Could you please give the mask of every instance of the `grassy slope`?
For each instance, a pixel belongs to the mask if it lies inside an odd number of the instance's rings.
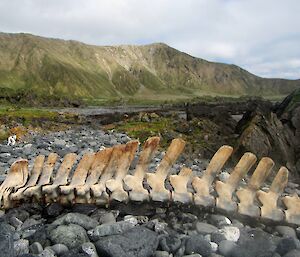
[[[236,66],[210,62],[187,55],[163,44],[154,44],[143,46],[127,46],[103,47],[87,45],[79,42],[44,38],[26,34],[10,34],[0,33],[0,88],[10,88],[14,90],[25,89],[34,92],[38,95],[49,96],[54,95],[65,96],[71,98],[79,98],[96,103],[109,99],[128,98],[136,101],[157,99],[162,101],[168,99],[184,99],[204,95],[229,95],[233,96],[246,95],[272,96],[285,95],[300,86],[300,80],[293,81],[276,79],[264,79],[256,76]]]

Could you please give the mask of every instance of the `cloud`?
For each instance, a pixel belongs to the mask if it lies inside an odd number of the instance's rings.
[[[300,59],[300,14],[300,2],[296,0],[288,0],[284,1],[276,0],[167,0],[53,0],[2,0],[0,4],[0,30],[6,32],[26,32],[44,36],[79,40],[87,43],[100,45],[123,44],[143,44],[155,42],[164,42],[180,50],[195,56],[213,61],[219,61],[236,64],[258,75],[270,77],[300,78],[300,72],[298,60]]]

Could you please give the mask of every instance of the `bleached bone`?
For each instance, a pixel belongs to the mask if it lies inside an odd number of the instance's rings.
[[[36,185],[37,182],[42,171],[42,170],[44,163],[45,157],[44,155],[40,155],[36,157],[32,171],[28,181],[27,182],[25,186],[19,189],[15,192],[10,195],[10,199],[13,201],[18,201],[25,197],[24,196],[23,192],[28,188],[33,186]]]
[[[118,166],[119,160],[121,159],[122,155],[123,154],[126,147],[126,145],[118,145],[114,147],[113,146],[113,150],[111,158],[107,166],[104,170],[100,177],[100,178],[97,184],[91,186],[91,190],[93,195],[93,199],[96,204],[103,205],[107,204],[109,199],[109,196],[106,191],[106,187],[105,185],[108,180],[112,178]]]
[[[24,192],[24,196],[28,198],[33,198],[37,201],[40,201],[42,197],[42,186],[50,183],[51,176],[53,172],[54,166],[56,162],[58,155],[55,153],[50,153],[47,159],[47,161],[44,165],[43,170],[38,181],[38,184],[34,186],[30,187],[27,188]]]
[[[89,171],[95,158],[95,154],[93,153],[87,153],[85,154],[84,154],[77,167],[73,174],[72,179],[69,185],[64,186],[60,186],[59,189],[61,194],[60,197],[60,202],[66,204],[71,203],[75,199],[75,195],[74,190],[76,186],[80,186],[84,185],[85,182]]]
[[[97,183],[99,179],[99,178],[107,166],[111,158],[113,150],[113,148],[107,148],[100,151],[95,154],[94,162],[92,163],[90,171],[84,185],[80,186],[76,186],[75,189],[76,194],[75,203],[92,203],[91,195],[90,192],[91,186]]]
[[[124,151],[121,155],[120,159],[119,159],[117,168],[116,169],[114,178],[112,179],[107,180],[105,184],[108,189],[112,192],[111,197],[111,199],[116,200],[122,202],[127,202],[128,198],[128,194],[123,188],[123,179],[126,175],[129,169],[130,165],[133,160],[135,154],[138,147],[139,143],[138,141],[131,141],[126,144],[126,147],[122,150]]]
[[[77,158],[77,154],[73,153],[69,153],[64,156],[64,157],[63,161],[60,166],[56,174],[55,179],[51,185],[46,185],[42,187],[42,191],[46,197],[46,201],[49,203],[53,201],[56,201],[58,197],[58,187],[61,185],[66,185],[68,182],[68,177],[74,164],[75,163]]]
[[[147,190],[143,187],[143,180],[147,171],[149,164],[155,153],[159,145],[160,138],[158,137],[150,137],[145,143],[142,151],[137,165],[135,171],[133,175],[128,175],[123,179],[125,184],[130,191],[129,192],[129,198],[134,201],[145,201],[149,200],[149,194]]]
[[[194,188],[196,192],[194,195],[194,201],[196,205],[199,205],[207,207],[207,206],[211,206],[215,205],[215,199],[211,194],[210,196],[210,191],[211,187],[216,175],[218,174],[224,165],[231,155],[233,150],[233,148],[229,146],[226,145],[221,147],[220,148],[214,155],[206,169],[203,176],[201,178],[197,177],[194,177],[192,182],[193,188]]]
[[[300,199],[298,195],[296,194],[292,195],[294,196],[286,196],[282,199],[284,203],[287,208],[287,210],[285,210],[285,217],[287,222],[290,223],[300,225]]]
[[[0,206],[2,206],[5,208],[9,208],[10,206],[10,202],[9,197],[10,193],[14,190],[16,190],[25,185],[28,178],[29,173],[28,168],[28,161],[23,159],[22,159],[13,163],[7,175],[7,176],[3,182],[0,187]]]
[[[165,201],[170,199],[170,193],[165,187],[164,183],[167,177],[170,168],[175,162],[183,150],[185,146],[185,141],[181,139],[177,138],[179,139],[173,139],[171,144],[168,149],[164,157],[158,167],[156,171],[156,173],[147,173],[146,175],[147,179],[147,183],[149,184],[151,188],[150,192],[150,196],[153,201]]]
[[[257,192],[257,195],[259,200],[262,204],[261,211],[261,217],[277,221],[279,221],[283,220],[284,216],[284,214],[282,210],[278,208],[278,199],[279,197],[282,193],[287,185],[288,179],[288,172],[287,168],[283,167],[281,167],[272,183],[270,188],[268,192],[261,191],[261,190]]]
[[[274,165],[274,163],[272,159],[265,157],[260,160],[260,161],[253,174],[246,188],[238,190],[236,194],[240,201],[240,203],[238,203],[238,212],[241,214],[247,215],[253,217],[259,217],[260,215],[260,208],[256,205],[255,204],[256,195],[262,184],[268,176],[270,173]]]
[[[174,189],[172,193],[172,197],[173,201],[177,202],[186,203],[192,202],[193,198],[193,194],[192,193],[187,191],[187,185],[190,180],[192,176],[192,170],[184,167],[180,172],[178,175],[171,175],[169,179],[171,184]]]
[[[233,193],[236,189],[240,181],[246,174],[254,164],[255,163],[257,159],[255,155],[249,152],[244,154],[235,167],[230,176],[226,182],[217,181],[216,184],[216,191],[218,194],[218,196],[216,200],[216,206],[221,209],[232,212],[232,211],[236,211],[237,207],[237,203],[232,200],[232,195]]]

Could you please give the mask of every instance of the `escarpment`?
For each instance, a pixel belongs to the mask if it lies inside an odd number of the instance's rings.
[[[41,155],[37,156],[30,172],[28,165],[28,161],[23,159],[13,163],[5,180],[0,187],[0,206],[4,209],[12,208],[23,202],[35,202],[48,204],[54,202],[58,202],[65,205],[80,203],[108,206],[112,201],[125,203],[132,202],[160,202],[178,203],[206,208],[215,208],[232,213],[237,213],[251,217],[300,225],[300,200],[298,195],[282,195],[288,182],[288,168],[281,167],[268,190],[262,190],[263,183],[269,175],[274,165],[273,160],[265,156],[257,164],[257,157],[249,152],[245,153],[232,170],[228,179],[224,182],[218,180],[217,176],[233,153],[233,148],[229,146],[223,146],[215,153],[201,177],[195,176],[190,168],[183,167],[179,174],[169,175],[170,169],[184,150],[185,141],[179,138],[173,140],[159,165],[154,173],[148,173],[148,166],[159,146],[160,137],[151,137],[145,143],[142,149],[138,154],[139,141],[134,141],[104,149],[94,153],[85,153],[76,165],[79,156],[74,153],[67,153],[56,172],[54,167],[58,159],[58,154],[52,153],[47,157]],[[243,186],[240,182],[250,170],[255,167],[250,180]],[[128,174],[135,155],[139,155],[139,159],[132,174]]]

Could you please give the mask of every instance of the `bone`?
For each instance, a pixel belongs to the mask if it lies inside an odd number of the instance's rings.
[[[251,178],[247,187],[243,189],[238,190],[236,194],[240,201],[238,205],[238,211],[240,214],[247,215],[253,217],[259,217],[260,215],[260,208],[256,205],[255,204],[256,195],[262,184],[268,176],[270,173],[274,165],[274,163],[272,159],[265,157],[260,160],[260,161]]]
[[[54,182],[50,185],[46,185],[42,187],[42,191],[44,194],[46,203],[48,203],[56,201],[58,197],[58,187],[61,185],[66,185],[68,182],[68,177],[74,164],[75,163],[77,158],[77,154],[73,153],[68,153],[70,154],[66,154],[56,174]]]
[[[107,148],[100,151],[95,154],[94,162],[92,164],[86,180],[84,185],[75,187],[76,198],[75,199],[75,203],[91,203],[93,202],[91,197],[90,190],[91,186],[97,183],[103,171],[104,171],[108,164],[111,158],[113,150],[113,148]]]
[[[204,174],[201,178],[197,177],[194,177],[192,182],[193,188],[194,188],[196,192],[194,195],[194,201],[196,205],[200,205],[206,207],[215,205],[215,199],[211,194],[210,196],[210,191],[211,187],[216,175],[220,172],[222,168],[231,155],[233,150],[233,148],[229,146],[222,146],[215,154],[211,160]]]
[[[27,182],[25,186],[19,189],[14,193],[11,194],[10,199],[14,201],[18,201],[25,197],[24,196],[23,192],[28,188],[36,185],[37,182],[42,171],[42,170],[44,163],[45,157],[44,155],[40,155],[36,157],[32,171],[28,181]]]
[[[112,156],[107,166],[104,170],[97,184],[91,186],[91,190],[93,195],[93,199],[96,204],[100,205],[104,205],[108,203],[109,197],[109,196],[106,191],[106,185],[105,187],[106,182],[112,178],[118,166],[118,163],[121,158],[124,151],[126,147],[126,145],[118,145],[113,148]]]
[[[133,175],[126,175],[124,179],[123,180],[125,184],[130,191],[129,192],[129,198],[134,201],[148,201],[149,199],[149,194],[147,190],[143,188],[143,180],[147,171],[149,164],[155,153],[159,145],[160,138],[158,137],[150,137],[145,143],[142,151],[137,165],[135,171]]]
[[[23,192],[25,197],[29,197],[28,198],[32,197],[35,199],[33,200],[40,201],[42,198],[42,189],[41,191],[42,186],[50,183],[51,176],[53,172],[54,166],[58,157],[59,156],[55,153],[50,153],[47,159],[47,161],[44,165],[43,170],[38,181],[38,184],[35,186],[29,187]]]
[[[9,198],[10,193],[14,190],[16,190],[22,187],[26,184],[28,177],[29,173],[28,168],[28,161],[24,159],[22,159],[17,161],[12,164],[6,178],[0,187],[0,207],[5,209],[10,207],[11,204]]]
[[[193,198],[193,194],[192,193],[187,191],[187,185],[190,180],[192,176],[192,170],[188,168],[183,168],[178,175],[171,175],[169,179],[171,184],[174,189],[172,193],[172,197],[173,201],[183,203],[187,203],[192,202]]]
[[[287,208],[287,210],[285,210],[285,218],[288,223],[300,225],[300,199],[298,195],[296,194],[292,195],[294,196],[286,196],[282,198],[283,202]]]
[[[74,190],[76,186],[80,186],[84,185],[85,182],[89,171],[93,163],[95,158],[95,154],[93,153],[86,153],[82,158],[79,163],[72,177],[72,179],[69,185],[65,186],[60,186],[59,188],[61,195],[60,193],[59,201],[64,204],[67,204],[72,203],[75,198],[75,195]]]
[[[150,192],[150,196],[153,201],[158,201],[162,202],[165,201],[170,200],[171,196],[170,193],[165,187],[164,183],[167,177],[170,168],[175,162],[183,150],[185,146],[185,141],[181,139],[177,138],[179,139],[173,139],[171,144],[168,149],[164,157],[158,167],[156,173],[148,173],[146,174],[147,182],[150,186],[151,188]]]
[[[248,152],[244,154],[238,163],[235,167],[227,181],[224,183],[220,181],[216,181],[216,191],[218,194],[218,196],[216,200],[216,206],[221,209],[225,210],[229,212],[232,212],[237,210],[237,203],[232,200],[232,195],[233,193],[236,189],[239,184],[240,180],[244,177],[257,160],[256,156],[253,154]]]
[[[276,221],[280,221],[284,219],[284,212],[280,209],[278,207],[278,199],[284,190],[284,189],[287,185],[288,179],[288,172],[287,168],[283,167],[281,167],[272,183],[270,188],[268,192],[261,191],[261,190],[257,192],[257,195],[259,200],[262,204],[261,211],[261,217],[268,219],[270,219]]]
[[[133,159],[139,144],[139,142],[137,141],[131,141],[127,143],[123,153],[122,154],[119,159],[114,178],[106,181],[106,187],[112,192],[111,197],[111,199],[121,202],[127,202],[128,200],[128,194],[123,188],[123,179],[126,175],[129,169],[131,163]]]

